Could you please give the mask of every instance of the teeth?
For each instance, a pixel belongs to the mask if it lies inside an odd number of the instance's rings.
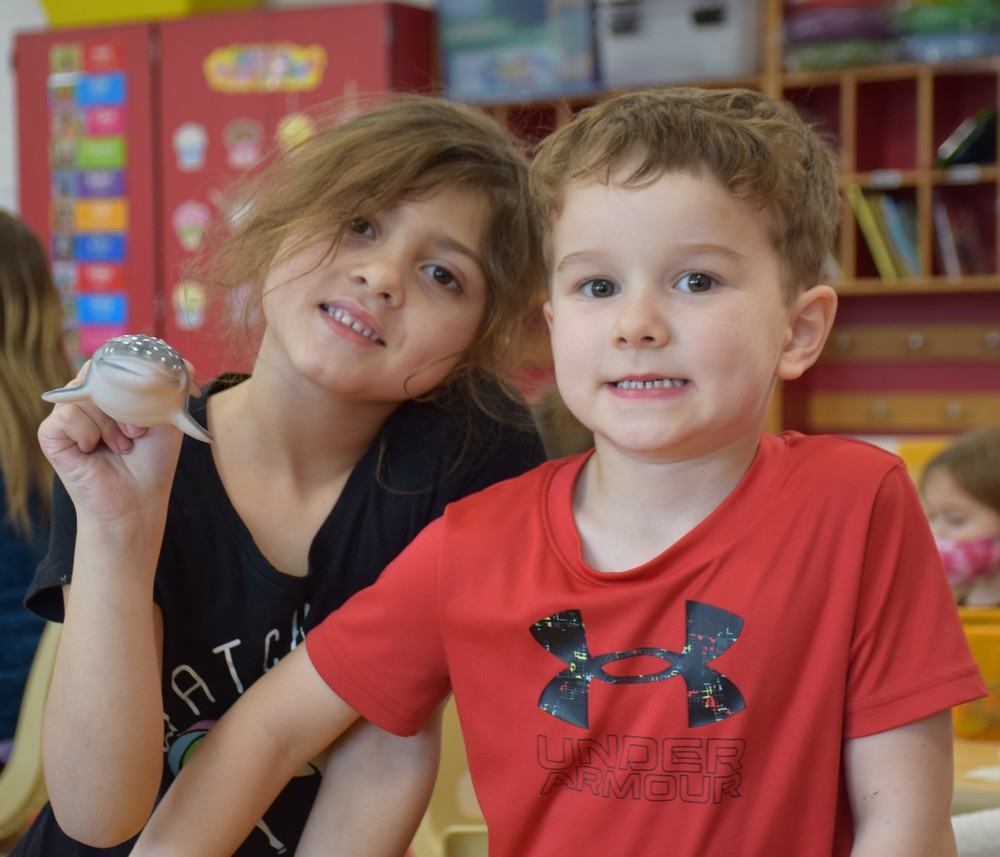
[[[620,389],[632,390],[659,389],[670,387],[681,387],[687,382],[681,379],[655,379],[657,380],[639,381],[627,380],[616,382],[615,386]]]
[[[324,307],[329,316],[338,322],[373,341],[381,344],[382,340],[378,337],[372,329],[364,325],[357,319],[342,309],[336,308]]]

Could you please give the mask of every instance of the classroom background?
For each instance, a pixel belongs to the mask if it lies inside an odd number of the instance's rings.
[[[0,29],[5,62],[0,65],[0,207],[20,213],[47,243],[66,310],[67,339],[74,361],[82,361],[108,337],[129,331],[162,336],[197,364],[202,381],[233,361],[213,345],[213,327],[228,309],[208,304],[198,284],[183,280],[181,271],[211,217],[239,215],[220,208],[219,190],[231,177],[252,166],[271,143],[289,144],[308,129],[308,110],[328,98],[392,88],[428,89],[480,105],[530,144],[606,93],[645,85],[687,83],[749,86],[789,100],[827,136],[843,164],[842,233],[826,274],[842,298],[837,323],[821,360],[803,379],[784,386],[775,397],[770,427],[858,435],[900,453],[916,479],[923,464],[947,439],[968,429],[1000,425],[1000,175],[996,126],[1000,95],[1000,2],[993,0],[408,0],[407,4],[324,0],[5,0]],[[967,626],[986,677],[997,691],[985,704],[956,715],[956,813],[1000,807],[1000,619],[995,611],[969,617]],[[460,746],[450,741],[418,856],[485,853]],[[0,821],[6,793],[0,780]]]

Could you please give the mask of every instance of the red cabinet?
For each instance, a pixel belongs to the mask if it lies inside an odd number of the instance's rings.
[[[252,166],[281,136],[302,127],[300,112],[337,97],[394,89],[428,89],[433,81],[433,12],[396,3],[367,3],[319,8],[251,11],[154,23],[18,34],[15,38],[20,157],[20,207],[23,217],[48,242],[55,276],[66,301],[68,340],[79,358],[86,357],[108,337],[129,331],[162,336],[195,363],[200,381],[227,369],[249,368],[215,336],[227,308],[212,305],[200,284],[184,279],[183,268],[209,221],[222,216],[221,192],[230,179]]]

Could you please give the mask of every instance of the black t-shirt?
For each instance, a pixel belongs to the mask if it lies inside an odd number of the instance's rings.
[[[303,640],[307,631],[355,592],[371,584],[390,561],[452,501],[501,480],[521,473],[543,460],[542,446],[533,430],[515,422],[492,420],[473,407],[409,402],[400,407],[353,470],[335,506],[311,542],[308,576],[296,577],[279,572],[264,558],[229,500],[214,465],[210,446],[185,436],[171,495],[166,527],[153,593],[164,615],[163,685],[166,757],[163,788],[167,787],[189,747],[258,677]],[[239,856],[293,853],[319,784],[320,774],[310,767],[295,777],[239,851]],[[71,580],[76,516],[65,489],[56,484],[51,550],[39,567],[26,601],[32,610],[56,622],[62,619],[61,586]],[[107,850],[92,849],[71,841],[59,830],[48,806],[13,854],[34,855],[128,854],[130,844]],[[192,401],[192,416],[204,425],[207,396],[243,379],[233,376],[215,382],[201,399]]]

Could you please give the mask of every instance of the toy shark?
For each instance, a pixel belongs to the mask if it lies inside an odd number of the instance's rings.
[[[193,438],[207,442],[213,442],[213,436],[191,416],[188,410],[188,399],[191,394],[200,395],[200,391],[191,378],[184,362],[176,350],[160,339],[144,335],[124,335],[110,339],[94,353],[82,384],[42,393],[43,400],[54,403],[90,401],[117,422],[146,427],[169,423]]]

